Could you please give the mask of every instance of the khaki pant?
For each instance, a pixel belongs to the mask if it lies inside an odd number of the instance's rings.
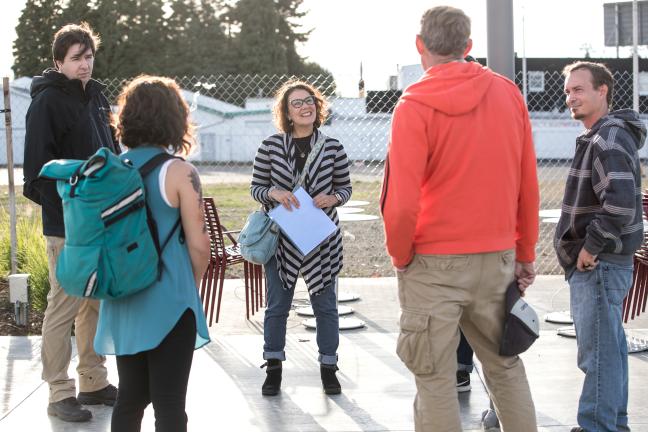
[[[460,339],[459,326],[483,365],[486,382],[504,432],[537,432],[535,410],[522,361],[519,357],[503,357],[498,355],[505,313],[505,293],[507,286],[514,278],[514,252],[510,250],[501,252],[465,255],[416,255],[406,271],[398,273],[399,297],[402,311],[397,351],[400,358],[415,376],[417,391],[414,407],[415,429],[420,432],[449,432],[462,431],[456,387],[456,350]]]
[[[97,324],[99,303],[95,300],[87,300],[67,295],[58,283],[56,277],[56,264],[64,243],[64,238],[46,236],[49,271],[50,290],[47,297],[48,302],[43,322],[41,355],[43,367],[42,379],[49,383],[49,402],[56,402],[71,397],[76,397],[75,381],[67,376],[72,353],[71,334],[73,322],[75,326],[75,336],[79,360],[77,371],[79,375],[79,391],[90,392],[102,389],[108,385],[105,357],[97,355],[92,347]]]

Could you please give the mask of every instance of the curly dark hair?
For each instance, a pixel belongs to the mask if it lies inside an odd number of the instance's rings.
[[[292,132],[293,126],[288,116],[288,98],[293,91],[299,89],[307,91],[310,95],[314,97],[316,102],[316,118],[313,126],[317,128],[325,122],[328,115],[328,105],[321,93],[317,88],[310,84],[299,80],[290,80],[282,85],[275,94],[275,102],[273,108],[273,119],[276,126],[281,132],[288,133]]]
[[[175,153],[189,154],[195,141],[193,133],[193,126],[188,122],[189,108],[180,93],[180,89],[174,80],[165,77],[141,75],[135,78],[124,86],[117,100],[119,111],[115,125],[118,137],[127,148],[134,148],[144,145],[153,145],[164,146],[170,149]]]

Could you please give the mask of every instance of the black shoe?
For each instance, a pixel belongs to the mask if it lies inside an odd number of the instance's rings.
[[[340,369],[335,365],[331,365],[321,364],[320,366],[321,378],[324,392],[328,395],[333,395],[341,393],[341,386],[335,374]]]
[[[75,397],[70,397],[59,401],[48,404],[47,411],[48,415],[57,417],[66,422],[84,422],[89,421],[92,417],[92,413],[88,410],[83,408]]]
[[[584,431],[586,430],[581,427],[573,427],[570,432],[586,432]]]
[[[116,387],[110,384],[102,389],[97,391],[91,392],[79,392],[78,397],[77,395],[78,402],[84,405],[97,405],[101,404],[109,406],[114,406],[117,396],[118,391]]]
[[[278,394],[280,390],[282,378],[282,361],[277,359],[269,359],[260,367],[262,368],[266,367],[266,372],[267,376],[262,386],[262,395],[267,396],[274,396]]]
[[[456,387],[458,392],[466,392],[471,390],[470,373],[466,371],[461,370],[456,372]]]

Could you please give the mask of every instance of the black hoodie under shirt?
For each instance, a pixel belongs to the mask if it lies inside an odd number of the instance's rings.
[[[80,80],[70,80],[64,75],[52,69],[48,69],[40,76],[34,77],[31,87],[32,101],[26,115],[26,130],[24,152],[24,185],[23,194],[29,199],[42,206],[43,234],[49,236],[65,237],[61,199],[56,190],[55,181],[37,178],[43,165],[54,159],[87,159],[102,147],[107,147],[118,154],[120,149],[110,125],[110,105],[101,92],[106,87],[97,81],[91,79],[84,89]]]

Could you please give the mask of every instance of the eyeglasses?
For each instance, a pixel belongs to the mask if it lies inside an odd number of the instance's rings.
[[[314,96],[309,96],[303,99],[296,99],[289,101],[290,105],[294,108],[300,108],[302,107],[304,103],[308,105],[313,105],[317,102]]]

